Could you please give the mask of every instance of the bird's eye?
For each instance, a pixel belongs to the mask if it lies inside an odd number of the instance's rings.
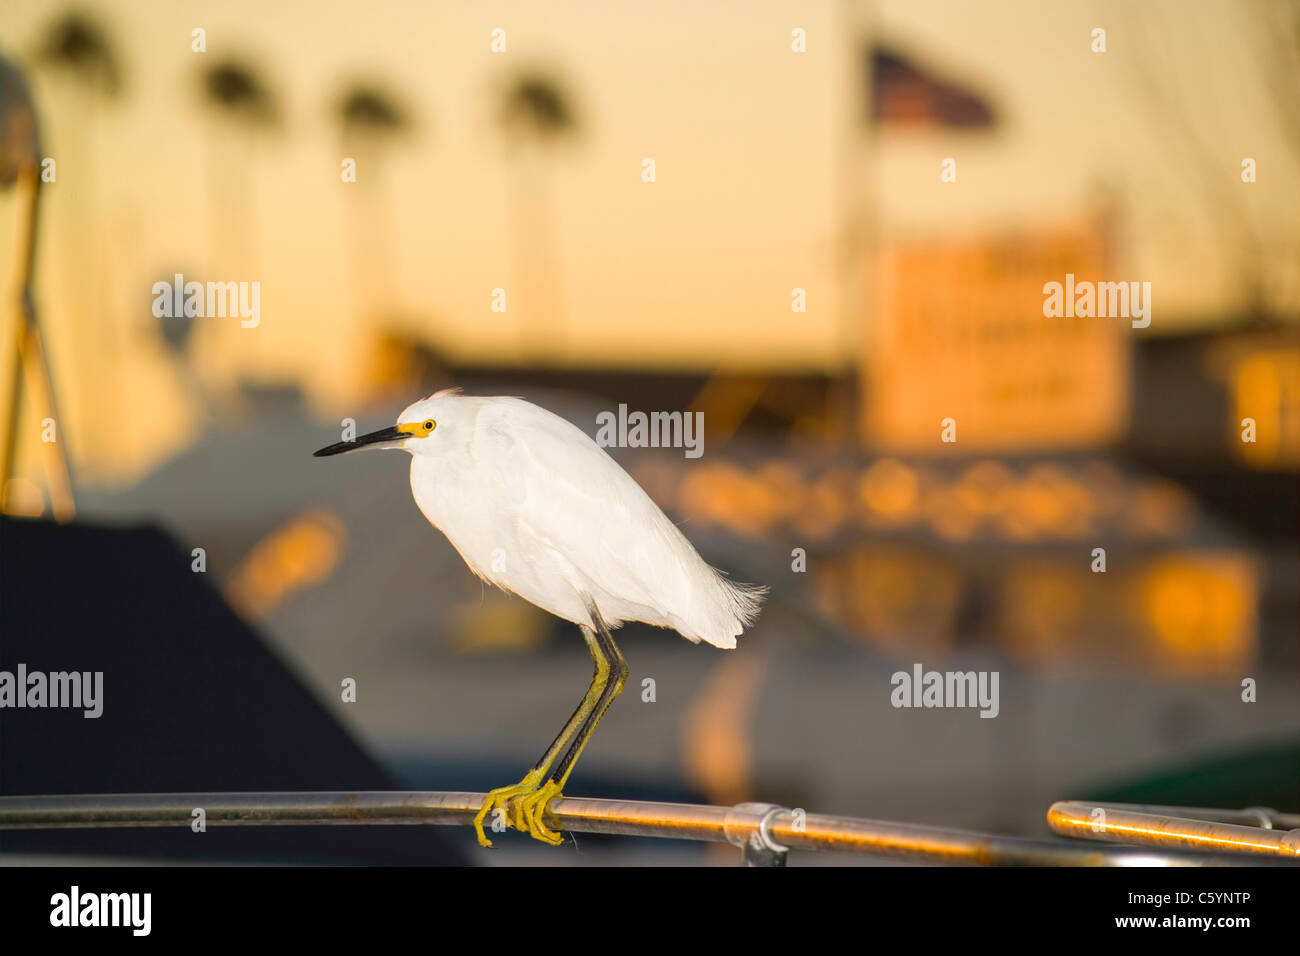
[[[427,420],[424,424],[424,428],[428,431],[432,431],[436,427],[436,423],[432,420]]]

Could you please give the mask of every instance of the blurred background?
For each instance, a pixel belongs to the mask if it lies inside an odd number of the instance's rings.
[[[703,457],[662,449],[610,449],[715,566],[772,588],[767,610],[737,651],[726,654],[633,624],[620,633],[632,676],[569,784],[571,794],[727,803],[756,798],[826,812],[1042,835],[1047,804],[1067,797],[1300,810],[1300,4],[1292,1],[1038,4],[1029,0],[625,5],[229,2],[10,3],[0,13],[0,53],[27,78],[43,172],[32,288],[50,372],[44,389],[30,348],[3,495],[9,569],[24,563],[13,528],[123,529],[95,552],[122,566],[125,607],[160,590],[130,528],[160,528],[183,567],[203,548],[206,582],[398,787],[483,791],[519,779],[581,696],[590,664],[575,629],[479,582],[414,507],[401,454],[312,461],[351,418],[367,432],[437,388],[526,396],[594,433],[602,410],[703,412]],[[478,863],[734,862],[732,850],[590,837],[557,852],[513,835]],[[925,669],[1000,671],[1001,714],[892,708],[890,674]],[[1150,327],[1114,318],[1044,318],[1044,282],[1150,282]],[[260,283],[260,317],[157,318],[153,285],[184,281]],[[26,235],[22,189],[0,193],[5,303],[22,284]],[[107,618],[96,645],[167,639]],[[10,765],[5,792],[31,792]],[[939,441],[950,416],[959,440]]]

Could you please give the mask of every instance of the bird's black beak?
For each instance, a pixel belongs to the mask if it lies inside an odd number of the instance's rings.
[[[336,443],[320,449],[313,453],[313,457],[323,457],[336,455],[368,447],[383,448],[395,448],[400,447],[402,442],[414,436],[408,432],[400,431],[396,425],[357,437],[353,440]]]

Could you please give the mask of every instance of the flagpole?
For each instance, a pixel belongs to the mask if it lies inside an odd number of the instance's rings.
[[[850,445],[862,439],[859,417],[866,333],[874,279],[871,273],[875,247],[875,182],[872,37],[875,14],[871,0],[839,0],[841,35],[845,37],[847,66],[843,125],[839,161],[840,220],[837,227],[839,293],[836,352],[834,359],[835,379],[829,409],[837,441]]]

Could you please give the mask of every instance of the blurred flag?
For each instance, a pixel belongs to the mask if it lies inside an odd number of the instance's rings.
[[[992,108],[983,96],[967,87],[947,81],[923,69],[895,50],[877,46],[868,51],[868,67],[871,75],[873,122],[903,126],[938,126],[980,130],[989,130],[997,123]]]

